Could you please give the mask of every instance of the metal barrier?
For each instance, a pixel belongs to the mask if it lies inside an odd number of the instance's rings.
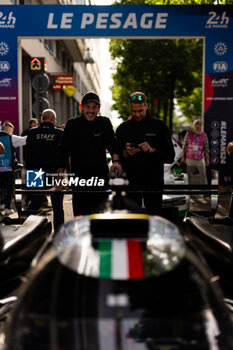
[[[206,195],[205,194],[219,194],[219,188],[217,185],[213,186],[203,185],[164,185],[163,190],[159,189],[158,190],[154,189],[129,189],[123,188],[128,193],[147,193],[178,194],[187,194],[191,195],[200,194]],[[15,194],[41,194],[52,195],[59,192],[61,191],[53,191],[46,189],[28,189],[22,185],[16,185],[15,190]],[[90,189],[86,190],[82,189],[69,189],[61,192],[65,195],[76,193],[99,193],[110,192],[114,190],[110,186],[107,190]]]

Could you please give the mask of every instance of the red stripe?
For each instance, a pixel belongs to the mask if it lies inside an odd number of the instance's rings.
[[[214,95],[214,89],[212,85],[212,80],[210,75],[206,73],[205,76],[205,94],[204,109],[205,113],[207,111],[212,103],[212,98]]]
[[[142,279],[144,276],[144,270],[142,253],[142,249],[140,241],[136,240],[128,240],[127,242],[128,252],[129,272],[129,278],[132,279]]]

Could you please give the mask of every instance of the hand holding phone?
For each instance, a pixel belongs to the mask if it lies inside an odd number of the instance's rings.
[[[139,148],[139,147],[138,143],[132,142],[134,143],[130,143],[130,147],[133,148]]]

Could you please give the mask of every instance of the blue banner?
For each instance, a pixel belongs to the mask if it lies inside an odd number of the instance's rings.
[[[25,5],[21,6],[17,5],[1,5],[0,10],[2,14],[2,18],[7,18],[7,23],[0,24],[0,28],[8,32],[15,32],[19,36],[35,36],[96,37],[160,37],[177,36],[186,37],[199,36],[204,37],[209,35],[224,34],[232,32],[232,22],[233,10],[232,6],[186,6],[176,5],[172,6],[130,5],[94,6],[72,5],[63,6],[55,5]]]

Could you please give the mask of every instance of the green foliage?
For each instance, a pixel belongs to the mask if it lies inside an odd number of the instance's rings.
[[[144,4],[157,5],[229,5],[233,4],[233,0],[190,0],[145,0],[144,3]],[[129,3],[130,3],[130,1],[126,2]],[[137,1],[134,2],[137,3]]]
[[[185,39],[167,40],[158,40],[150,39],[148,40],[111,40],[110,45],[110,50],[112,57],[115,61],[116,68],[116,72],[113,77],[114,83],[113,94],[113,98],[116,102],[113,107],[117,109],[122,118],[126,119],[129,113],[128,100],[129,94],[134,91],[142,91],[147,95],[150,109],[152,113],[158,117],[162,118],[166,121],[168,117],[171,101],[176,97],[181,99],[184,96],[189,96],[195,87],[201,86],[202,76],[202,41],[198,39],[189,40]]]
[[[191,123],[192,122],[194,117],[201,117],[202,115],[202,103],[201,105],[202,97],[202,87],[198,87],[193,90],[193,91],[191,95],[182,97],[182,98],[178,100],[179,107],[182,113],[186,116],[187,120]]]
[[[132,4],[130,5],[139,4],[160,5],[231,5],[233,4],[233,0],[117,0],[113,3],[116,4]]]

